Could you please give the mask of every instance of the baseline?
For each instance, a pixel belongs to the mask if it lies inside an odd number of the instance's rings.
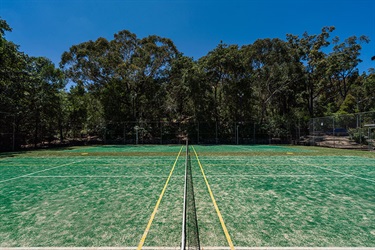
[[[236,247],[237,250],[375,250],[375,247]],[[138,247],[0,247],[0,250],[136,250]],[[148,246],[141,249],[150,250],[177,250],[181,247],[158,247]],[[205,250],[229,250],[231,247],[224,247],[217,246],[219,247],[204,247]]]

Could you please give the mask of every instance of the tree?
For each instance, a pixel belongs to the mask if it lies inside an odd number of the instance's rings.
[[[325,90],[327,85],[325,71],[327,64],[326,60],[327,56],[325,52],[322,49],[330,45],[328,38],[330,37],[330,33],[336,29],[332,27],[324,27],[320,35],[309,35],[307,32],[303,34],[302,38],[288,34],[287,39],[291,47],[296,48],[300,57],[300,61],[304,63],[305,67],[304,92],[306,105],[309,113],[310,118],[316,116],[315,107],[319,100],[319,98]]]
[[[51,141],[55,136],[58,126],[58,118],[61,113],[59,108],[61,108],[59,99],[60,97],[59,92],[65,85],[64,79],[62,73],[59,69],[56,69],[52,62],[48,59],[41,57],[29,57],[27,65],[28,79],[25,86],[26,88],[24,92],[25,98],[25,103],[28,108],[23,110],[29,110],[24,115],[28,122],[23,121],[30,126],[29,131],[33,131],[33,142],[35,146],[40,142],[44,140]]]
[[[112,122],[122,122],[125,120],[130,120],[137,121],[162,116],[162,112],[156,113],[151,111],[153,106],[163,106],[164,91],[163,86],[167,80],[166,78],[172,61],[177,56],[177,50],[171,40],[155,36],[150,36],[139,40],[135,35],[128,31],[121,31],[114,36],[114,40],[108,42],[105,38],[100,38],[95,41],[90,41],[77,45],[71,47],[69,51],[63,54],[61,65],[70,79],[77,83],[81,83],[89,91],[96,94],[102,103],[106,120]]]
[[[302,68],[297,56],[293,52],[287,43],[279,39],[264,39],[255,41],[255,43],[246,47],[247,53],[247,65],[252,68],[252,73],[254,97],[256,100],[256,106],[258,109],[258,118],[261,122],[265,122],[267,117],[278,114],[283,115],[288,115],[292,107],[296,104],[296,100],[295,96],[298,91],[298,85],[302,77]]]
[[[335,45],[333,48],[333,52],[328,55],[327,61],[326,74],[329,81],[329,88],[331,89],[330,94],[332,96],[327,98],[336,103],[340,110],[340,105],[346,103],[345,106],[347,106],[348,100],[346,100],[348,95],[353,86],[357,81],[359,74],[357,66],[361,61],[359,58],[361,47],[360,42],[369,42],[368,38],[364,36],[357,38],[355,35],[346,39],[343,43],[339,43],[339,39],[337,36],[333,41]]]

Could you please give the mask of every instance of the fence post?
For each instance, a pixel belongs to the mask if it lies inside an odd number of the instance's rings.
[[[362,146],[362,132],[361,134],[362,130],[361,128],[359,130],[359,135],[360,143]],[[359,126],[360,128],[361,126],[361,114],[359,114]]]
[[[236,144],[237,144],[237,129],[236,128],[237,124],[235,121],[233,124],[234,128],[233,126],[234,130],[234,139],[233,143]]]
[[[240,125],[236,124],[236,144],[239,145],[239,126]]]
[[[334,148],[335,148],[336,137],[335,136],[335,127],[334,116],[332,116],[332,126],[333,124],[332,133],[333,131],[332,136],[333,134]]]
[[[199,124],[199,120],[197,123],[197,144],[199,144],[199,131],[200,133],[199,129],[200,131]]]
[[[107,124],[105,125],[104,134],[104,144],[108,143],[107,142]]]
[[[164,143],[163,142],[162,135],[163,137],[163,124],[160,120],[159,122],[160,124],[160,144]]]
[[[126,143],[126,125],[124,124],[126,124],[124,121],[123,128],[123,142],[124,146]]]
[[[136,145],[138,145],[138,126],[135,127],[136,135]]]
[[[315,145],[315,136],[314,138],[315,130],[315,118],[312,118],[312,132],[313,146]]]
[[[15,114],[13,117],[13,124],[12,139],[12,151],[15,151],[15,129],[16,125],[15,120]]]
[[[215,129],[215,139],[217,145],[218,143],[218,125],[216,120],[215,124],[216,128]]]
[[[256,143],[255,138],[256,128],[255,121],[253,124],[253,142],[254,146]]]

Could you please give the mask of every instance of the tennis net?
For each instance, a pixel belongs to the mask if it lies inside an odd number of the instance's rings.
[[[184,198],[183,218],[181,250],[190,249],[200,249],[199,233],[198,226],[196,211],[194,192],[192,173],[191,162],[188,142],[186,142],[186,150],[185,173]]]

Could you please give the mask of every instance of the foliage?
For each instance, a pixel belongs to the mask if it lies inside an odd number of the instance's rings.
[[[173,129],[187,132],[190,128],[181,129],[180,124],[194,123],[221,124],[221,134],[233,134],[233,124],[241,122],[256,123],[258,131],[270,137],[290,138],[297,129],[307,130],[306,121],[313,117],[375,110],[375,76],[374,71],[359,73],[357,67],[360,62],[361,43],[370,42],[366,36],[352,36],[343,40],[331,36],[335,27],[323,27],[320,34],[287,35],[285,40],[265,38],[243,46],[229,45],[221,42],[204,56],[197,60],[184,56],[170,39],[152,35],[140,38],[126,29],[116,33],[111,41],[102,37],[75,45],[62,54],[60,68],[56,68],[49,59],[41,57],[31,57],[19,51],[19,47],[5,38],[5,33],[12,30],[5,20],[0,19],[0,112],[7,114],[1,124],[1,133],[15,131],[18,146],[31,143],[35,145],[57,139],[62,142],[66,139],[79,138],[91,135],[103,138],[112,131],[108,131],[110,124],[115,124],[123,136],[137,124],[145,124],[144,133],[151,137],[155,128],[152,122],[162,122],[174,137]],[[4,138],[0,147],[10,148],[11,140]],[[64,89],[68,82],[71,89]]]

